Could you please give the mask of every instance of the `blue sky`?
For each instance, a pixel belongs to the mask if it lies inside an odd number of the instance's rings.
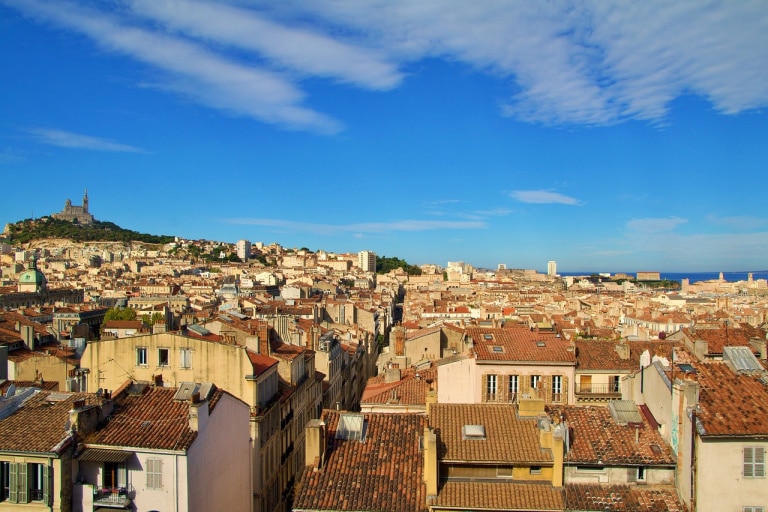
[[[2,223],[59,211],[68,197],[77,205],[87,187],[94,216],[140,232],[234,242],[241,239],[338,252],[369,250],[416,264],[464,260],[477,266],[546,269],[547,260],[556,260],[560,271],[739,271],[768,269],[768,203],[765,199],[768,155],[768,1],[681,2],[337,1],[118,1],[0,0],[0,170],[4,193],[0,208]]]

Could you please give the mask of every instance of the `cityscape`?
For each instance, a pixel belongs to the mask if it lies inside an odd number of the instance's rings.
[[[686,0],[513,2],[293,0],[282,2],[243,0],[0,0],[0,167],[4,192],[0,207],[0,512],[449,512],[661,512],[765,512],[768,505],[768,203],[762,199],[768,156],[768,3]]]
[[[85,190],[81,204],[67,199],[59,212],[6,225],[0,249],[0,510],[102,511],[107,510],[379,511],[508,510],[759,510],[768,498],[764,483],[768,396],[768,280],[749,273],[745,280],[669,281],[655,271],[561,277],[556,260],[546,261],[546,272],[514,268],[476,269],[468,262],[416,265],[367,250],[351,253],[291,248],[242,239],[234,243],[173,237],[160,241],[122,240],[123,230],[100,228]],[[85,241],[51,237],[26,239],[36,229],[59,229],[85,238],[95,226],[103,238]]]

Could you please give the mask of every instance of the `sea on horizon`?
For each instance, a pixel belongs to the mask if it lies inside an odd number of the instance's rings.
[[[666,279],[674,281],[682,282],[682,279],[688,278],[691,284],[704,281],[719,280],[721,272],[660,272],[661,279]],[[768,279],[768,270],[761,270],[759,271],[722,272],[724,281],[729,282],[747,281],[750,273],[752,274],[753,280],[764,279]],[[590,276],[599,272],[560,272],[560,276]],[[635,277],[638,272],[624,272],[628,276]],[[609,274],[613,276],[617,274],[615,271]]]

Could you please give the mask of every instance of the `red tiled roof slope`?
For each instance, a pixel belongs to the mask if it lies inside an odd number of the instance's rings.
[[[539,511],[564,511],[564,494],[562,489],[557,489],[548,483],[528,483],[508,482],[500,483],[478,482],[464,482],[448,481],[443,484],[437,497],[432,503],[435,507],[443,507],[461,510],[518,511],[522,510]]]
[[[127,395],[119,403],[111,416],[111,420],[93,434],[86,437],[86,443],[93,445],[105,445],[127,447],[183,451],[189,448],[198,434],[189,427],[189,402],[173,400],[177,390],[173,388],[149,387],[141,395]],[[213,394],[222,392],[218,390]]]
[[[430,417],[430,425],[436,428],[440,447],[439,459],[447,461],[503,462],[525,462],[534,464],[553,463],[551,452],[540,450],[539,433],[536,420],[517,419],[514,404],[437,404],[431,406]],[[474,439],[463,439],[462,429],[463,425],[484,425],[486,438],[482,440]]]
[[[474,346],[478,361],[527,361],[569,363],[575,363],[575,350],[569,350],[570,342],[562,338],[558,338],[554,333],[531,331],[529,328],[467,328],[466,332],[474,341]],[[502,347],[501,351],[494,351],[494,346]]]
[[[307,468],[296,490],[293,510],[307,510],[416,512],[426,510],[426,489],[422,479],[423,455],[419,450],[419,437],[423,432],[426,422],[425,416],[418,414],[366,414],[367,428],[365,441],[334,439],[341,412],[333,411],[324,411],[323,419],[327,426],[327,454],[325,466],[317,472]]]
[[[686,512],[686,508],[679,500],[673,487],[653,487],[621,485],[575,484],[569,484],[566,489],[566,510],[595,511],[658,512]]]

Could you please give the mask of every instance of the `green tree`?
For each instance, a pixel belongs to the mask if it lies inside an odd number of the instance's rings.
[[[111,308],[106,312],[103,323],[113,320],[135,320],[137,315],[136,316],[136,311],[130,308],[116,308]]]

